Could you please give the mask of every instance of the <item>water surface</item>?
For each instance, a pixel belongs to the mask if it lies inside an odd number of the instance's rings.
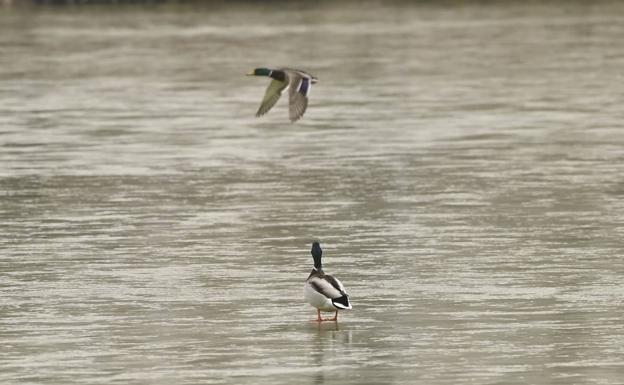
[[[426,5],[330,2],[320,4],[129,7],[0,8],[0,379],[3,384],[509,384],[617,384],[624,378],[623,265],[624,240],[623,26],[621,4],[584,5],[580,3]],[[295,125],[288,123],[285,99],[260,120],[253,117],[268,81],[243,76],[250,68],[267,65],[303,67],[318,77],[305,118]],[[340,323],[314,323],[315,311],[302,301],[302,284],[311,267],[310,244],[316,238],[323,242],[326,270],[340,278],[351,294],[354,310],[340,314]]]

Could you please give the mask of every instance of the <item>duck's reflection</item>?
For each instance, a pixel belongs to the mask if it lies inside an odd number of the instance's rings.
[[[337,322],[316,322],[309,328],[315,332],[312,342],[312,360],[315,366],[318,370],[314,377],[314,384],[320,385],[330,383],[330,378],[326,379],[326,373],[330,372],[325,367],[335,365],[340,362],[340,353],[344,354],[345,349],[350,349],[353,339],[353,335],[351,330],[349,330],[348,326],[342,325]]]

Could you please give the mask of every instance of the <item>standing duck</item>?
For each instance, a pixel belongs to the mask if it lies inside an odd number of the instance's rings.
[[[324,273],[321,262],[322,250],[318,242],[313,242],[311,251],[314,261],[314,267],[307,279],[304,286],[304,296],[307,302],[317,309],[317,322],[328,321],[337,321],[339,310],[352,309],[349,299],[344,287],[340,281],[332,276]],[[335,312],[334,318],[329,319],[322,319],[320,312]]]
[[[317,78],[304,71],[287,68],[272,69],[266,68],[256,68],[247,74],[249,76],[266,76],[273,79],[269,84],[257,113],[255,117],[260,117],[269,111],[276,103],[284,90],[289,89],[289,117],[291,122],[294,122],[301,118],[307,109],[308,97],[312,84],[317,83]]]

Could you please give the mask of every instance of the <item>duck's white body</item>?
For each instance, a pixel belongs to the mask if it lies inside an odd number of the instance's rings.
[[[326,312],[332,312],[337,311],[337,308],[332,304],[331,299],[328,298],[314,290],[310,284],[307,281],[304,286],[304,297],[307,302],[314,307],[321,311]]]
[[[335,278],[330,276],[338,284],[338,288],[333,287],[328,281],[311,275],[306,281],[304,287],[304,298],[309,304],[321,311],[326,312],[335,312],[339,310],[348,309],[352,308],[351,304],[347,302],[347,306],[338,303],[334,304],[332,301],[333,298],[339,298],[346,294],[344,287],[340,281]],[[319,286],[323,288],[323,293],[332,293],[330,294],[323,294],[317,290]]]

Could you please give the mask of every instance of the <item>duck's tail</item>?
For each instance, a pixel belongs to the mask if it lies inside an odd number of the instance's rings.
[[[344,295],[338,298],[332,299],[332,303],[336,308],[341,309],[347,310],[352,309],[352,307],[350,303],[347,295]]]

